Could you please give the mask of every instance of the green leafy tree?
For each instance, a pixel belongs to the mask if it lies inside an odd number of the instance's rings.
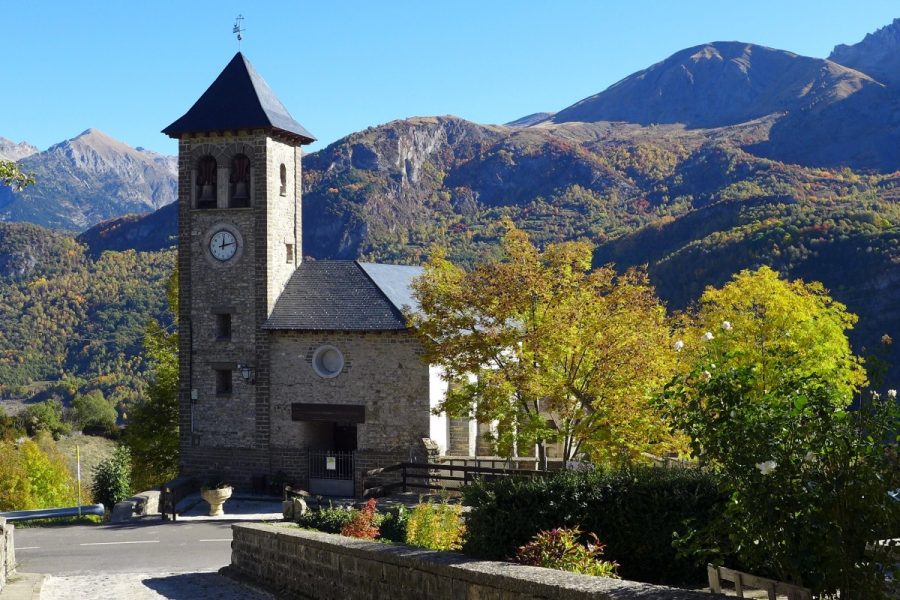
[[[20,190],[29,185],[33,184],[35,180],[33,175],[22,172],[17,163],[10,161],[0,160],[0,183],[11,187],[16,190]]]
[[[135,469],[134,485],[142,489],[154,488],[177,476],[179,455],[178,394],[179,369],[178,360],[178,332],[169,332],[157,322],[152,322],[148,325],[144,341],[146,355],[152,371],[146,397],[140,400],[131,411],[125,433],[124,442],[129,449]],[[168,288],[168,300],[172,315],[178,315],[177,271],[171,277]]]
[[[115,409],[104,397],[100,390],[92,390],[85,394],[76,396],[72,403],[72,407],[76,423],[82,430],[89,429],[98,429],[108,434],[116,432],[116,424],[117,414]]]
[[[114,451],[112,456],[104,460],[93,469],[93,480],[92,489],[94,500],[103,504],[109,511],[117,503],[131,496],[132,485],[131,481],[132,471],[132,463],[130,453],[127,447],[119,444]]]
[[[58,439],[61,435],[69,433],[71,429],[68,423],[63,420],[63,406],[61,401],[55,397],[41,402],[31,405],[22,413],[20,418],[24,428],[29,435],[34,436],[39,432],[44,431],[52,435],[54,439]]]
[[[474,417],[483,423],[496,422],[498,450],[509,455],[517,445],[537,444],[540,459],[544,459],[546,442],[560,443],[565,460],[583,454],[598,460],[676,445],[660,416],[648,402],[672,375],[674,362],[664,308],[656,297],[644,272],[632,270],[618,276],[610,266],[591,270],[592,247],[583,241],[549,245],[541,252],[508,221],[502,259],[483,264],[467,272],[451,263],[440,250],[435,251],[413,288],[422,310],[409,318],[424,347],[426,360],[442,367],[451,387],[439,409],[454,417]]]
[[[899,423],[894,391],[887,400],[872,396],[856,411],[847,410],[853,394],[865,379],[859,360],[851,353],[844,332],[855,320],[818,285],[782,281],[769,269],[741,273],[721,290],[706,290],[694,326],[677,347],[690,368],[672,379],[660,401],[675,428],[689,434],[693,453],[717,476],[729,498],[723,518],[693,538],[697,542],[726,539],[729,546],[720,550],[737,558],[748,570],[809,587],[824,597],[839,592],[841,598],[881,598],[883,577],[876,559],[866,554],[866,542],[894,537],[900,524],[897,504],[887,494],[900,485],[894,450]]]

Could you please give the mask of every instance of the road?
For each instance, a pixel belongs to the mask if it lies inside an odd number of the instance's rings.
[[[74,575],[96,573],[124,573],[191,572],[216,570],[230,563],[231,524],[226,522],[197,521],[191,522],[165,522],[155,519],[132,524],[88,526],[73,526],[19,529],[15,530],[15,552],[20,571],[58,575]]]
[[[19,572],[47,574],[41,583],[40,600],[61,600],[90,598],[94,600],[142,600],[173,599],[261,600],[273,598],[266,593],[244,586],[218,574],[217,570],[230,563],[231,523],[219,521],[195,521],[165,522],[155,519],[122,525],[78,526],[19,529],[15,530],[15,546]],[[20,597],[33,598],[30,592]]]

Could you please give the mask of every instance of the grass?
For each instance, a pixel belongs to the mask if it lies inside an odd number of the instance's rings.
[[[89,489],[93,481],[93,467],[111,456],[117,444],[116,442],[102,437],[75,434],[60,439],[57,443],[58,450],[65,456],[68,467],[74,478],[76,471],[76,445],[80,447],[82,480]]]
[[[94,525],[101,524],[103,521],[101,517],[94,515],[84,515],[80,517],[51,518],[33,519],[20,521],[16,521],[12,523],[15,527],[20,529],[29,528],[64,526],[75,525]]]

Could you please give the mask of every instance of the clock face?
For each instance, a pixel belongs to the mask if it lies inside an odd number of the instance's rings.
[[[237,241],[235,235],[230,231],[223,229],[214,233],[209,242],[209,250],[212,256],[216,259],[223,262],[231,259],[235,254],[237,250]]]

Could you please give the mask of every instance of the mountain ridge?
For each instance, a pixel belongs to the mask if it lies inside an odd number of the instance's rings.
[[[83,230],[101,221],[128,213],[150,212],[175,200],[177,191],[176,157],[164,156],[151,151],[135,149],[92,127],[72,138],[56,144],[44,151],[35,153],[18,161],[20,168],[35,175],[36,183],[19,192],[0,186],[0,221],[25,221],[60,229],[74,231]]]

